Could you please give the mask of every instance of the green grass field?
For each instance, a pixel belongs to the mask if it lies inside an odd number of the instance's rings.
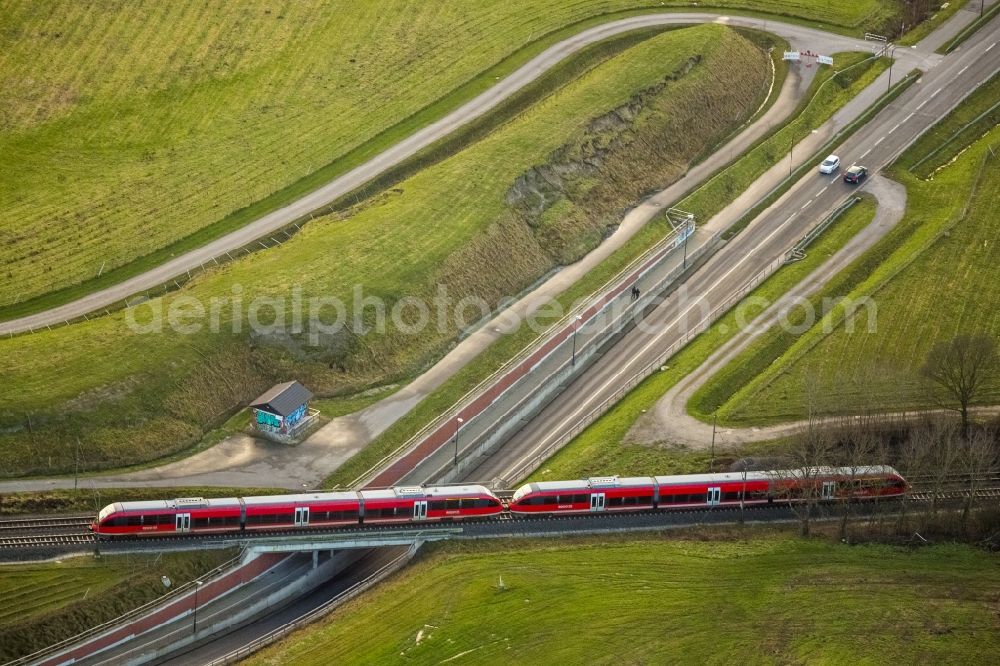
[[[664,3],[638,7],[625,0],[584,0],[574,3],[546,3],[530,0],[501,3],[426,3],[398,0],[389,3],[245,2],[236,7],[224,2],[124,2],[98,6],[64,0],[41,8],[29,0],[20,0],[4,8],[6,30],[0,32],[0,82],[10,103],[0,111],[0,226],[7,238],[0,251],[5,280],[0,283],[0,305],[6,318],[86,292],[80,289],[23,309],[31,299],[96,278],[121,279],[241,225],[329,179],[397,141],[482,90],[568,30],[620,12],[659,9]],[[884,25],[896,12],[894,3],[855,0],[823,6],[801,0],[720,0],[718,6],[808,19],[854,33]]]
[[[404,296],[431,296],[439,283],[455,296],[479,296],[491,303],[522,290],[559,261],[575,257],[597,243],[605,229],[640,194],[678,178],[687,162],[754,112],[764,93],[771,73],[765,53],[732,30],[712,25],[672,31],[651,38],[595,67],[462,152],[408,178],[389,193],[346,214],[318,220],[282,246],[204,274],[178,292],[152,302],[166,306],[190,295],[207,305],[212,297],[229,297],[240,287],[244,304],[256,297],[280,296],[299,284],[304,297],[334,295],[351,304],[353,284],[393,304]],[[389,327],[386,333],[355,337],[343,332],[312,348],[304,336],[248,336],[245,321],[239,334],[213,332],[140,334],[127,326],[125,312],[69,327],[0,341],[0,368],[10,392],[0,415],[5,430],[0,436],[0,472],[6,476],[72,470],[76,435],[80,436],[84,470],[147,460],[185,449],[244,402],[277,380],[293,375],[321,394],[351,393],[410,374],[441,354],[458,332],[455,328],[414,338]],[[505,202],[519,178],[554,159],[560,168],[575,169],[599,141],[606,148],[600,173],[577,169],[554,205],[537,214]],[[610,112],[625,103],[639,106],[630,124]],[[220,315],[223,331],[231,331],[231,307],[224,306]],[[601,183],[602,173],[629,187],[609,188]],[[611,120],[599,129],[588,124],[602,114]],[[135,316],[143,323],[148,307]]]
[[[849,209],[811,245],[805,259],[783,267],[760,285],[743,301],[690,343],[670,360],[666,369],[649,377],[548,460],[531,476],[529,480],[584,478],[598,474],[639,475],[701,473],[709,468],[710,454],[708,450],[691,451],[666,441],[653,445],[628,442],[626,436],[636,421],[674,385],[699,366],[719,347],[736,334],[739,321],[750,322],[759,310],[760,297],[771,303],[803,279],[873,219],[874,203],[867,199]],[[721,440],[716,455],[716,463],[723,466],[734,454],[724,449]]]
[[[0,566],[0,596],[5,601],[0,607],[0,657],[4,662],[33,652],[109,620],[162,595],[164,591],[160,577],[166,574],[176,586],[189,581],[234,557],[235,552],[226,550],[211,550],[198,553],[177,553],[143,556],[76,557],[56,562]]]
[[[848,664],[982,663],[1000,649],[1000,626],[994,609],[1000,598],[1000,569],[996,556],[966,546],[941,545],[913,551],[877,545],[847,546],[820,539],[801,540],[772,529],[756,528],[726,540],[689,536],[614,538],[449,544],[435,549],[388,582],[334,612],[330,617],[249,659],[250,664],[433,664],[588,663],[592,664],[733,663],[774,664],[801,663]]]
[[[1000,176],[992,153],[1000,141],[1000,129],[995,128],[925,182],[903,168],[927,150],[922,143],[904,155],[891,174],[908,188],[908,211],[896,230],[825,287],[823,297],[873,298],[877,315],[869,331],[869,307],[847,319],[839,306],[803,333],[772,332],[737,358],[706,385],[690,406],[690,412],[703,418],[717,404],[720,421],[728,423],[766,423],[802,418],[811,405],[805,405],[804,395],[820,396],[810,408],[829,413],[851,413],[861,409],[894,410],[933,406],[918,371],[931,345],[965,331],[1000,336],[1000,283],[996,281],[997,244],[1000,239]],[[979,401],[991,405],[1000,399],[1000,386],[994,377]],[[982,100],[970,97],[970,105]],[[819,390],[805,391],[807,385]]]

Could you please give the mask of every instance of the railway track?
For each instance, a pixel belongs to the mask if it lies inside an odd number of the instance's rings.
[[[0,521],[0,550],[43,548],[59,548],[96,545],[97,541],[91,533],[84,531],[89,524],[90,517],[73,516],[47,519],[43,518]],[[963,499],[969,496],[969,489],[949,488],[945,489],[917,489],[910,492],[907,499],[914,502],[951,501]],[[204,535],[165,536],[154,539],[140,539],[133,542],[153,545],[157,543],[175,545],[180,542],[191,542],[232,541],[234,534]],[[360,534],[384,533],[388,531],[413,529],[412,523],[397,525],[358,526],[349,529],[341,528],[310,530],[318,534],[341,534],[345,533]],[[493,523],[510,524],[529,521],[544,521],[547,517],[520,517],[506,513],[487,520],[476,521],[477,524]],[[1000,482],[976,490],[975,499],[1000,499]],[[259,534],[260,537],[302,536],[302,530],[280,530]],[[707,509],[716,512],[727,510],[739,512],[739,507],[726,506]],[[567,516],[555,516],[561,519],[577,517],[584,518],[596,516],[593,514],[575,514]],[[703,512],[705,508],[685,510],[672,509],[669,513]],[[78,531],[67,533],[50,533],[53,528],[74,529]],[[610,517],[628,514],[607,513],[595,515]],[[50,532],[41,534],[33,533],[44,529]],[[246,535],[248,540],[253,540],[253,535]],[[120,540],[107,543],[125,543]]]

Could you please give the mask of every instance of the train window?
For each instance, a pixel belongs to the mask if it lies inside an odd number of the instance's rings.
[[[433,500],[428,503],[429,510],[440,511],[445,510],[445,500]]]
[[[723,493],[723,501],[739,501],[740,497],[739,491],[734,492],[727,492]]]
[[[194,517],[192,521],[194,529],[201,528],[205,528],[209,527],[209,517]]]
[[[623,505],[623,497],[606,497],[605,504],[606,507],[618,507]]]
[[[126,524],[131,527],[138,526],[142,526],[142,516],[128,516]]]
[[[157,524],[162,525],[171,525],[175,524],[175,514],[162,514],[157,517]]]
[[[643,496],[638,497],[639,504],[648,505],[652,504],[653,500],[653,495]]]
[[[460,508],[460,500],[456,499],[447,499],[446,502],[446,510],[456,510]]]
[[[574,494],[573,497],[573,503],[588,503],[590,498],[589,494]]]
[[[546,496],[542,496],[542,505],[554,505],[558,504],[557,497],[559,496],[551,495]]]
[[[237,526],[240,520],[240,516],[236,515],[227,516],[222,519],[222,523],[226,526]]]
[[[462,509],[468,509],[475,508],[476,502],[477,500],[474,498],[466,498],[461,500],[461,504],[460,505]]]

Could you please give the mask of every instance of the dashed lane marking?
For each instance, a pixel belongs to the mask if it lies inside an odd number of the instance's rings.
[[[936,96],[942,89],[943,88],[939,88],[933,92],[930,96],[930,98],[932,98]]]
[[[885,136],[881,136],[873,145],[873,148],[878,146],[885,138]]]
[[[993,48],[996,44],[996,42],[994,42],[984,50],[984,53],[987,52]]]
[[[957,76],[958,76],[965,72],[971,65],[967,65],[961,69],[956,75]]]
[[[865,157],[870,153],[872,149],[870,148],[858,157],[860,158],[858,159],[862,159]]]

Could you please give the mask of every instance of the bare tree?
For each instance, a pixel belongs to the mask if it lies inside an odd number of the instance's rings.
[[[862,416],[846,419],[842,431],[842,444],[837,456],[847,469],[847,476],[840,481],[841,488],[836,489],[841,511],[840,536],[841,540],[847,540],[848,536],[847,532],[849,520],[853,513],[854,495],[860,481],[859,472],[862,467],[872,464],[877,443],[880,439],[877,432],[877,424],[872,414],[866,414]]]
[[[949,341],[935,344],[928,354],[920,373],[933,384],[933,395],[942,407],[961,413],[963,436],[969,436],[969,408],[988,386],[1000,367],[995,338],[986,335],[972,336],[962,334]]]
[[[995,433],[988,429],[978,428],[959,443],[957,454],[959,468],[966,477],[965,482],[967,494],[963,502],[963,507],[961,517],[961,524],[963,535],[968,536],[968,520],[975,502],[977,494],[986,482],[988,474],[994,471],[998,461],[998,456]]]
[[[820,478],[824,473],[824,468],[830,464],[834,447],[833,438],[828,430],[821,429],[812,421],[807,430],[795,437],[788,451],[788,457],[791,463],[783,475],[772,478],[772,484],[777,495],[788,500],[790,508],[800,521],[800,532],[802,536],[809,536],[811,531],[811,518],[815,508],[821,497],[822,485]]]

